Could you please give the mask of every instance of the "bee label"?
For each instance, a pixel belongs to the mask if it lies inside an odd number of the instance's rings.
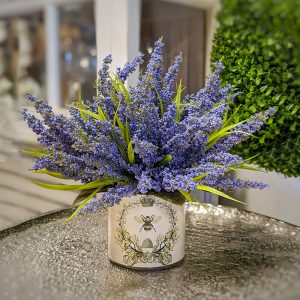
[[[119,205],[109,208],[108,240],[109,246],[109,256],[110,260],[118,264],[134,268],[141,268],[145,269],[166,267],[175,264],[183,259],[184,255],[185,227],[185,218],[184,205],[180,206],[171,203],[155,196],[141,195],[137,195],[129,198],[124,198]]]

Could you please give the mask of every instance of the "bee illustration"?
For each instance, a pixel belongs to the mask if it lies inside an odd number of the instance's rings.
[[[161,220],[161,216],[155,217],[155,215],[150,216],[146,216],[140,215],[140,217],[135,216],[134,218],[139,224],[143,224],[140,230],[140,232],[143,228],[146,231],[151,231],[153,229],[156,233],[156,231],[152,223],[156,224]]]

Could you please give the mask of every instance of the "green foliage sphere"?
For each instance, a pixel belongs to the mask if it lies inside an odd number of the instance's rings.
[[[235,106],[242,105],[237,116],[237,120],[246,119],[254,113],[263,111],[272,106],[277,106],[277,111],[256,136],[239,145],[235,150],[240,155],[246,158],[258,155],[251,161],[269,170],[274,170],[288,176],[300,176],[300,170],[300,50],[300,0],[222,0],[223,7],[218,16],[219,26],[215,34],[212,55],[212,62],[222,61],[225,66],[221,79],[224,83],[233,83],[238,91],[243,92],[235,100]]]

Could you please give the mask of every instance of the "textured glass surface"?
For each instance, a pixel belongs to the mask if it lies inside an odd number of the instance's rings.
[[[179,266],[169,269],[145,272],[126,269],[114,265],[107,260],[107,212],[73,219],[70,223],[64,224],[64,219],[71,212],[66,210],[41,217],[0,233],[0,291],[1,299],[223,299],[258,299],[287,300],[300,299],[300,229],[288,224],[262,216],[230,208],[217,206],[209,206],[207,211],[197,208],[188,209],[187,222],[186,256],[184,262]]]

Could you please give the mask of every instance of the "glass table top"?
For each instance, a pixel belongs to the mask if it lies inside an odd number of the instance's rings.
[[[70,210],[63,210],[46,215],[5,230],[0,233],[0,289],[1,299],[209,299],[262,299],[283,300],[300,299],[300,228],[263,216],[227,207],[208,205],[206,210],[197,206],[187,208],[186,239],[186,256],[182,264],[170,269],[155,271],[135,271],[113,265],[107,258],[107,215],[105,211],[84,217],[78,217],[67,223],[63,222],[70,213]]]

